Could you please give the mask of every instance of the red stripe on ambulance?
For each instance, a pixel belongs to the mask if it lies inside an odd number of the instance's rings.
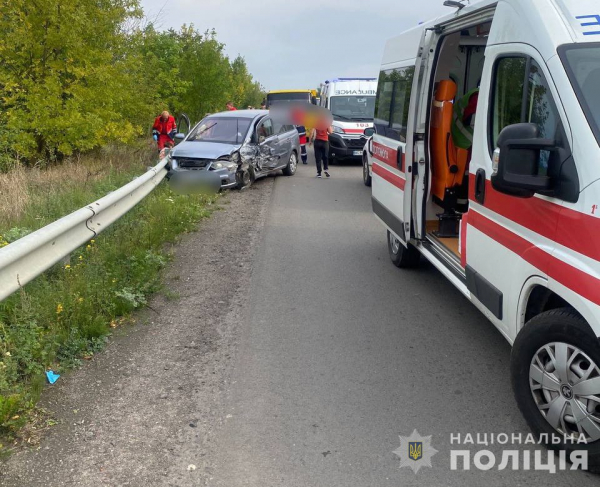
[[[486,180],[484,207],[542,236],[596,261],[600,261],[600,218],[582,213],[537,197],[527,198],[527,204],[523,204],[524,200],[500,193],[492,188],[491,181]],[[475,177],[470,173],[469,177],[470,199],[476,202],[474,198]]]
[[[377,142],[373,141],[372,146],[373,156],[374,158],[395,169],[404,172],[405,162],[405,154],[402,155],[402,167],[398,169],[397,163],[398,155],[398,151]]]
[[[397,187],[404,192],[406,182],[404,178],[401,177],[390,171],[384,167],[376,163],[372,165],[372,172]]]
[[[468,213],[468,225],[472,226],[500,244],[512,251],[535,267],[548,275],[548,277],[568,288],[572,291],[594,303],[600,306],[600,280],[573,266],[552,256],[532,243],[471,209]]]

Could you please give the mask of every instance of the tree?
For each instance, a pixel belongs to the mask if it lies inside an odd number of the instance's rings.
[[[0,73],[0,108],[1,114],[0,123],[7,132],[19,135],[11,141],[16,152],[29,156],[52,158],[70,154],[75,150],[91,149],[109,139],[128,140],[136,134],[135,126],[122,115],[122,107],[132,102],[133,93],[126,91],[128,84],[122,82],[128,75],[129,60],[126,56],[126,38],[120,27],[127,18],[142,15],[136,0],[15,0],[10,2],[3,2],[0,13],[0,28],[4,35],[0,41],[0,61],[3,67]]]
[[[9,159],[16,157],[32,162],[58,160],[77,151],[86,151],[113,141],[129,142],[135,137],[148,133],[153,116],[166,108],[176,113],[187,112],[194,121],[208,113],[222,110],[229,99],[233,99],[239,106],[258,105],[263,95],[261,86],[253,80],[244,60],[240,55],[231,63],[213,29],[202,34],[193,27],[184,25],[180,30],[157,31],[152,24],[140,26],[142,11],[137,0],[5,0],[0,5],[0,64],[0,142],[3,148],[10,147]],[[0,152],[0,170],[8,155]]]

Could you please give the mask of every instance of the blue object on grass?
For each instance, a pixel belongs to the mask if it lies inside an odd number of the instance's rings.
[[[47,379],[50,384],[54,384],[58,379],[60,376],[60,374],[57,374],[55,373],[51,370],[47,371],[46,370],[46,375]]]

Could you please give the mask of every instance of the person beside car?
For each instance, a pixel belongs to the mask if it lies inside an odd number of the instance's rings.
[[[157,144],[159,152],[165,148],[172,148],[174,145],[175,134],[177,133],[177,126],[174,117],[167,111],[163,111],[155,120],[152,128],[153,132],[153,137]]]
[[[295,125],[297,131],[299,135],[299,140],[301,151],[301,159],[303,164],[306,165],[308,156],[307,155],[307,151],[306,147],[307,139],[306,129],[304,125]]]
[[[328,170],[329,135],[333,132],[331,125],[327,126],[321,125],[311,130],[310,143],[314,145],[314,149],[317,171],[317,177],[321,178],[322,168],[326,177],[330,177]]]

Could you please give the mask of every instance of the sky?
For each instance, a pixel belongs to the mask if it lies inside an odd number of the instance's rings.
[[[443,5],[443,0],[332,0],[311,1],[291,0],[167,0],[140,0],[146,16],[160,29],[177,28],[184,24],[193,24],[198,31],[215,28],[219,42],[225,43],[225,51],[232,59],[238,55],[244,57],[251,73],[267,90],[288,89],[313,89],[326,79],[336,77],[377,77],[386,40],[424,21],[453,11]]]

